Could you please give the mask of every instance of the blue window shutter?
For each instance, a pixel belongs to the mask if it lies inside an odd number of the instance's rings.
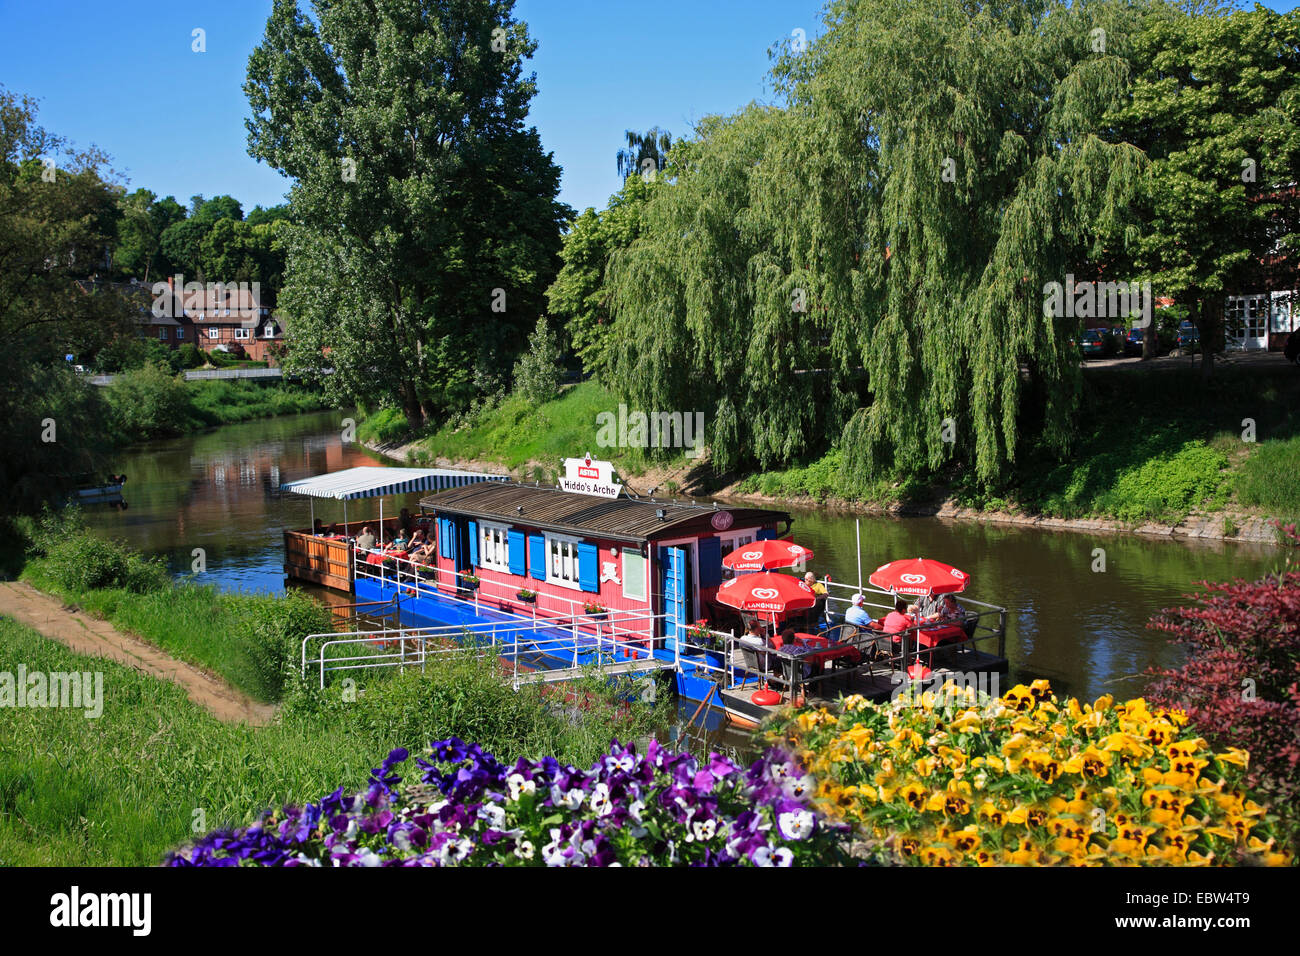
[[[468,521],[469,547],[469,560],[471,566],[479,566],[479,539],[477,522],[473,521]]]
[[[773,529],[764,528],[757,531],[756,540],[767,540],[776,538],[776,531]]]
[[[526,538],[524,532],[511,529],[508,533],[508,546],[510,574],[523,577],[526,571],[526,556],[525,552]]]
[[[529,576],[539,580],[546,580],[546,543],[543,535],[529,536]]]
[[[583,542],[579,542],[578,549],[579,584],[582,590],[592,592],[599,592],[598,573],[598,550],[596,545]]]
[[[451,557],[450,548],[450,521],[445,518],[438,518],[438,532],[439,554],[441,558],[447,559]]]
[[[698,567],[699,583],[701,588],[719,585],[722,579],[721,548],[721,540],[715,537],[698,539]]]

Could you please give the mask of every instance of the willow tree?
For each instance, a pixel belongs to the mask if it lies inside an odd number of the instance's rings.
[[[325,350],[336,373],[324,381],[338,397],[382,402],[402,408],[412,428],[499,386],[543,309],[545,290],[559,265],[560,227],[570,211],[556,200],[560,172],[525,119],[537,85],[522,65],[535,49],[524,24],[512,17],[514,0],[314,0],[310,18],[291,0],[276,0],[261,43],[250,57],[245,88],[251,107],[249,152],[295,180],[289,196],[294,213],[281,306],[290,316],[290,367],[315,372]]]
[[[809,263],[817,260],[790,249],[785,203],[772,195],[773,183],[788,197],[797,190],[783,180],[800,134],[796,119],[780,108],[753,106],[735,116],[704,119],[694,137],[673,147],[666,172],[672,185],[654,192],[643,213],[641,238],[613,255],[608,273],[615,332],[608,348],[611,383],[642,410],[712,412],[706,427],[715,464],[726,469],[748,458],[773,465],[819,449],[827,433],[839,427],[836,416],[844,407],[827,367],[831,341],[829,315]]]
[[[1081,373],[1067,338],[1076,333],[1073,319],[1044,314],[1047,284],[1083,274],[1105,252],[1101,242],[1132,239],[1134,225],[1127,207],[1144,159],[1138,149],[1114,140],[1103,120],[1125,97],[1131,71],[1126,42],[1142,14],[1130,4],[1034,2],[980,6],[957,0],[835,0],[827,10],[825,33],[805,56],[786,55],[775,70],[793,108],[855,124],[859,132],[842,157],[816,160],[832,169],[864,164],[868,172],[844,193],[844,204],[860,210],[862,257],[856,313],[834,312],[831,323],[851,325],[840,337],[856,341],[871,391],[870,404],[857,412],[843,435],[846,468],[856,477],[934,470],[955,459],[972,465],[977,479],[990,483],[1005,473],[1027,431],[1058,450],[1069,443]]]

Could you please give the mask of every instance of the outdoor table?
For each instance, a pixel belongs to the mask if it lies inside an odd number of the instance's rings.
[[[804,691],[805,680],[801,664],[806,663],[820,663],[838,656],[848,656],[858,649],[848,645],[831,647],[826,639],[817,635],[796,633],[795,642],[787,645],[779,635],[771,639],[766,652],[789,664],[789,675],[787,684],[793,699],[796,687],[802,697]]]
[[[967,634],[961,626],[950,624],[936,624],[921,627],[917,633],[917,642],[922,647],[931,648],[941,644],[959,642],[967,639]]]

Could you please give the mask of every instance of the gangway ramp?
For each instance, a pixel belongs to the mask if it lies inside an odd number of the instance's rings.
[[[595,673],[601,675],[641,674],[661,670],[675,670],[676,664],[673,660],[637,659],[609,663],[593,664],[583,667],[569,667],[537,670],[520,673],[513,682],[516,687],[527,684],[546,683],[555,683],[580,679]]]

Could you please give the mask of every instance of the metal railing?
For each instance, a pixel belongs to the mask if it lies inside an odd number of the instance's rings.
[[[567,622],[551,619],[535,622],[522,618],[516,621],[491,622],[411,628],[399,624],[396,628],[311,634],[303,639],[300,650],[300,675],[306,677],[309,664],[319,669],[319,687],[325,687],[325,672],[420,665],[422,672],[430,656],[461,654],[494,654],[512,662],[512,685],[517,689],[521,684],[520,665],[536,670],[557,670],[546,662],[563,662],[572,672],[584,668],[583,657],[598,671],[605,665],[619,663],[619,656],[645,670],[681,667],[678,655],[671,661],[657,661],[650,650],[618,638],[615,629],[597,621],[594,635],[579,630],[579,624],[592,623],[577,617]],[[348,648],[358,645],[379,646],[366,654],[340,656],[330,653],[330,648]],[[308,650],[313,641],[318,643],[309,661]]]
[[[592,624],[606,620],[628,639],[653,641],[655,637],[653,621],[663,617],[636,610],[613,609],[592,613],[586,611],[587,606],[597,603],[594,598],[584,599],[539,592],[531,599],[518,598],[518,587],[464,572],[447,570],[431,565],[421,564],[409,558],[399,558],[377,550],[366,552],[353,548],[353,578],[379,581],[381,587],[394,586],[403,596],[428,597],[454,601],[479,611],[485,606],[498,611],[537,622],[583,618]],[[620,622],[626,624],[634,618],[645,622],[647,626],[638,631],[615,627]],[[378,554],[384,557],[384,563],[370,565],[362,558],[362,554]],[[515,608],[528,605],[529,613],[521,614]],[[478,582],[472,584],[464,580],[472,577]]]

